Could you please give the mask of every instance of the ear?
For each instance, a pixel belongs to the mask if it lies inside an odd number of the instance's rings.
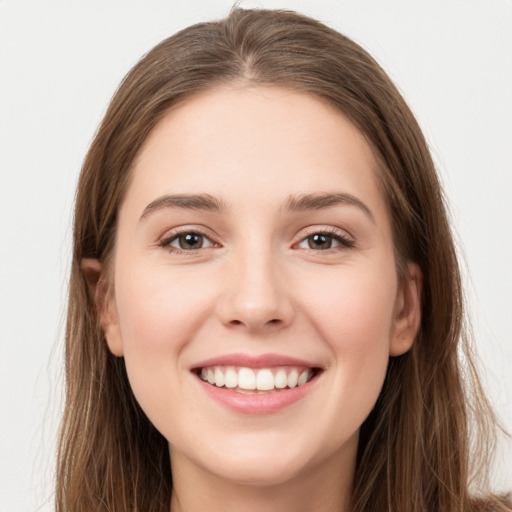
[[[123,356],[123,346],[120,331],[118,317],[109,277],[106,273],[108,271],[102,268],[102,264],[97,259],[89,258],[83,258],[81,262],[81,268],[87,283],[90,297],[95,305],[100,325],[106,339],[109,348],[113,355],[120,357]]]
[[[420,267],[416,264],[411,262],[407,264],[407,269],[405,275],[400,283],[395,304],[393,330],[391,334],[389,352],[390,356],[398,356],[403,354],[411,348],[419,329],[421,321],[421,302],[423,283],[423,276]]]

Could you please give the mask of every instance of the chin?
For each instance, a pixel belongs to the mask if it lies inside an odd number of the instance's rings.
[[[223,480],[238,485],[261,487],[269,487],[279,485],[292,480],[305,470],[307,465],[304,461],[286,457],[267,456],[260,456],[257,454],[250,457],[243,458],[238,457],[234,460],[228,460],[220,461],[212,467],[205,468]]]
[[[229,436],[229,440],[221,437],[213,449],[209,449],[207,453],[196,453],[196,460],[205,470],[223,480],[238,485],[268,487],[279,485],[292,481],[301,475],[320,465],[328,459],[330,455],[341,455],[334,440],[327,443],[321,438],[309,442],[298,434],[288,432],[284,435],[272,434],[268,431],[261,435],[248,435],[240,437]]]

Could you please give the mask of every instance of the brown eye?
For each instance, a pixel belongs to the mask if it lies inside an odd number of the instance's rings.
[[[201,249],[213,246],[213,243],[205,236],[201,234],[193,232],[185,232],[176,235],[164,242],[162,246],[170,248],[172,250],[177,250],[192,251]]]
[[[330,249],[333,244],[333,240],[332,236],[329,236],[325,234],[316,234],[307,238],[309,248],[319,250],[323,250]]]
[[[317,232],[305,238],[299,243],[297,247],[303,249],[308,249],[318,251],[324,251],[332,249],[346,249],[354,247],[354,242],[350,239],[345,237],[340,234],[335,234],[327,232]]]
[[[184,235],[180,235],[177,239],[180,249],[197,249],[202,247],[203,241],[203,236],[193,233],[189,233]]]

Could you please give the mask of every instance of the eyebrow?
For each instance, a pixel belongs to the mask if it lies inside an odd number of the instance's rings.
[[[296,211],[319,210],[341,205],[355,206],[367,215],[374,224],[375,222],[375,218],[369,207],[366,204],[356,197],[347,193],[316,193],[312,194],[309,194],[297,196],[289,196],[284,206],[289,210]]]
[[[173,208],[199,210],[218,212],[224,211],[224,205],[222,201],[208,194],[178,194],[176,195],[165,195],[156,199],[147,205],[140,218],[141,221],[160,209]]]
[[[297,196],[289,196],[285,203],[285,209],[293,211],[301,211],[326,209],[334,206],[343,205],[355,206],[367,215],[374,224],[375,218],[368,206],[353,195],[345,193],[314,193]],[[169,208],[176,208],[209,211],[219,213],[225,210],[225,206],[222,200],[208,194],[173,194],[162,196],[148,204],[141,215],[140,220],[145,219],[153,213],[162,209]]]

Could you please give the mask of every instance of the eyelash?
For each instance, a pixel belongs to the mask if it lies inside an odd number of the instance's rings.
[[[158,245],[169,250],[169,253],[191,255],[195,254],[202,249],[206,249],[220,245],[209,236],[197,230],[187,230],[185,229],[171,234],[160,241]],[[339,230],[333,228],[331,229],[317,230],[313,231],[293,246],[295,247],[306,242],[313,237],[317,235],[324,236],[332,241],[336,242],[340,245],[334,248],[320,249],[314,249],[310,247],[304,249],[314,252],[329,252],[346,250],[355,247],[355,242],[346,236],[340,234]],[[182,249],[170,245],[181,237],[186,235],[194,235],[208,241],[210,245],[206,247],[202,247],[195,249]]]
[[[185,229],[173,233],[161,240],[159,244],[160,247],[168,249],[169,253],[178,254],[192,255],[197,253],[200,249],[204,249],[212,247],[219,246],[211,237],[197,230],[189,229],[190,230]],[[171,246],[172,242],[179,240],[179,238],[186,235],[194,235],[200,237],[205,240],[206,240],[211,244],[207,247],[201,247],[197,249],[182,249]]]
[[[317,250],[309,247],[308,250],[315,252],[340,251],[350,249],[355,247],[355,243],[354,240],[345,235],[341,234],[339,230],[335,228],[330,228],[332,229],[315,230],[310,233],[305,237],[300,240],[295,246],[305,242],[313,237],[317,235],[324,236],[334,241],[340,243],[338,247]]]

